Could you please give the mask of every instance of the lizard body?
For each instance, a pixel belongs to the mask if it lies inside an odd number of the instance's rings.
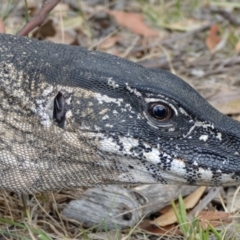
[[[220,113],[208,104],[197,92],[181,79],[166,71],[145,68],[126,60],[104,53],[89,51],[83,48],[45,42],[4,34],[0,34],[0,180],[0,189],[17,192],[27,193],[111,184],[163,183],[203,185],[234,185],[240,183],[240,123]]]

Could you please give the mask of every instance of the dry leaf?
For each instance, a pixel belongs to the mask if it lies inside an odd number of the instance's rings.
[[[216,25],[212,25],[209,31],[208,35],[206,39],[206,44],[209,50],[214,50],[216,46],[217,46],[221,39],[219,35],[219,30],[218,25],[214,24]]]
[[[181,21],[175,22],[176,23],[163,24],[163,27],[173,30],[178,31],[192,31],[197,29],[201,27],[206,24],[208,23],[206,22],[201,21],[191,18],[193,19],[185,19]]]
[[[173,224],[167,226],[161,227],[151,224],[149,220],[143,220],[139,225],[140,228],[148,232],[160,235],[168,235],[166,236],[180,235],[181,233],[181,232],[177,226]]]
[[[69,33],[71,32],[65,31],[61,31],[60,29],[56,29],[56,32],[54,36],[50,37],[46,37],[46,40],[48,40],[55,43],[63,43],[69,45],[79,45],[77,44],[76,43],[76,35],[74,34]]]
[[[67,28],[67,30],[71,30],[75,29],[75,30],[77,29],[82,30],[82,26],[84,22],[84,20],[82,16],[75,16],[77,17],[68,18],[64,19],[63,23],[65,31]]]
[[[128,12],[118,11],[108,11],[108,13],[114,17],[118,24],[129,29],[134,33],[141,35],[145,37],[150,37],[159,36],[159,32],[148,27],[145,23],[142,15],[137,13]]]
[[[172,205],[168,205],[166,206],[159,211],[159,213],[164,214],[171,210],[172,209]]]
[[[192,193],[184,199],[185,208],[188,209],[190,209],[194,207],[197,203],[206,189],[206,186],[202,186],[198,188]]]
[[[177,219],[174,211],[172,207],[168,212],[153,220],[151,223],[152,224],[163,227],[177,222]]]
[[[235,47],[235,50],[239,52],[240,52],[240,40],[239,40]]]
[[[1,18],[0,19],[0,33],[5,33],[5,26]]]
[[[106,50],[114,46],[119,39],[119,37],[115,36],[111,36],[113,37],[109,37],[102,42],[99,46],[100,49],[102,50]]]
[[[209,210],[207,211],[203,211],[199,214],[198,219],[203,229],[206,230],[209,224],[214,227],[216,227],[223,224],[224,223],[231,223],[233,219],[229,218],[230,214],[222,211],[217,211]],[[142,229],[148,232],[160,235],[165,235],[169,236],[178,235],[182,234],[178,227],[174,224],[170,224],[166,226],[158,226],[151,224],[151,222],[147,220],[141,222],[139,226]]]
[[[47,37],[53,37],[56,33],[56,29],[55,24],[54,24],[52,19],[47,20],[43,25],[42,25],[33,32],[33,37],[39,39],[45,39]]]
[[[159,226],[164,226],[178,222],[174,211],[172,207],[169,211],[157,218],[153,221],[151,223],[156,225]],[[203,186],[196,189],[196,190],[187,197],[184,200],[185,208],[188,209],[193,208],[199,200],[206,188],[207,187]]]
[[[63,3],[62,4],[61,2],[57,4],[53,11],[54,16],[57,17],[67,17],[67,13],[70,9],[70,8],[69,4]]]
[[[230,214],[222,211],[207,210],[209,211],[203,211],[198,215],[198,219],[200,220],[202,228],[206,230],[209,224],[214,227],[216,227],[223,224],[223,222],[228,223],[229,223],[233,220],[229,218]]]

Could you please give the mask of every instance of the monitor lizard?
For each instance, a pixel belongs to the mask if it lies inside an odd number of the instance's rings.
[[[157,69],[148,69],[132,62],[112,55],[95,51],[89,51],[80,47],[57,44],[4,34],[0,34],[0,162],[0,189],[22,193],[29,193],[114,184],[132,185],[146,183],[181,184],[218,186],[238,185],[240,181],[240,123],[218,112],[191,87],[181,79],[169,72]]]

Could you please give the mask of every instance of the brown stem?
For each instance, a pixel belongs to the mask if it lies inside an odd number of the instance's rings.
[[[42,24],[46,19],[46,18],[51,10],[62,0],[46,0],[48,1],[44,1],[44,3],[41,9],[34,18],[27,23],[17,34],[17,35],[21,36],[25,36],[36,27]]]
[[[230,21],[229,22],[235,25],[240,25],[240,18],[233,15],[233,13],[231,13],[225,10],[221,9],[216,9],[218,10],[212,10],[213,13],[215,13],[219,14],[226,19]]]

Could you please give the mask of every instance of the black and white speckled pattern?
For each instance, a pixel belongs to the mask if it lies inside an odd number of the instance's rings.
[[[17,192],[37,192],[73,188],[83,186],[97,186],[111,184],[163,183],[203,185],[232,185],[240,183],[240,124],[216,111],[194,90],[179,78],[165,71],[144,68],[138,65],[120,58],[99,52],[88,51],[82,48],[42,42],[14,36],[0,34],[0,158],[0,188]],[[157,121],[149,114],[148,107],[153,102],[165,103],[172,111],[172,117],[166,122]],[[53,117],[54,99],[60,91],[62,95],[67,109],[63,127],[59,127]]]

